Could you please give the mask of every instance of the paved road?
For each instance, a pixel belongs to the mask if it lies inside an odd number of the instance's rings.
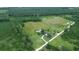
[[[50,42],[59,36],[63,33],[64,33],[64,30],[62,31],[61,32],[56,34],[56,36],[55,36],[47,42],[40,47],[35,50],[35,51],[39,51],[40,50]],[[74,25],[75,23],[76,22],[72,22],[72,24],[70,24],[67,28],[70,26]]]

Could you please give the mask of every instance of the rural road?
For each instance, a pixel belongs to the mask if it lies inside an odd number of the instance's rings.
[[[44,47],[50,42],[52,41],[63,33],[64,33],[65,30],[61,31],[61,32],[56,34],[56,36],[55,36],[47,42],[40,47],[35,50],[35,51],[39,51],[40,50]],[[75,24],[75,22],[73,22],[68,26],[67,27],[67,28]]]
[[[47,42],[39,48],[34,51],[39,51],[40,50],[50,42],[60,35],[64,32],[64,30],[59,33],[54,37]]]

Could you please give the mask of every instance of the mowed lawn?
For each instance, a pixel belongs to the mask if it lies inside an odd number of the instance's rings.
[[[57,16],[46,16],[44,17],[45,16],[41,17],[42,21],[36,22],[28,22],[24,23],[24,28],[23,28],[26,34],[28,34],[29,38],[32,40],[33,44],[32,46],[36,49],[37,48],[44,44],[46,42],[42,42],[44,41],[42,40],[40,35],[39,35],[35,32],[37,29],[41,29],[48,30],[48,28],[50,32],[53,33],[53,31],[58,30],[58,31],[62,31],[64,28],[64,27],[68,21],[68,20],[65,19],[61,17]]]

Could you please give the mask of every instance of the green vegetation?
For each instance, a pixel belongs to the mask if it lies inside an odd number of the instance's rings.
[[[12,16],[24,16],[35,15],[46,16],[47,14],[47,16],[51,15],[49,16],[54,15],[58,15],[71,14],[71,15],[74,14],[78,14],[79,10],[79,8],[75,7],[77,8],[73,7],[75,8],[69,7],[71,8],[66,7],[62,8],[64,7],[52,7],[54,8],[48,7],[30,7],[32,8],[28,7],[26,8],[22,7],[18,8],[20,7],[17,8],[17,7],[13,8],[8,8],[9,12],[9,15]]]
[[[42,50],[47,50],[45,49],[49,50],[53,50],[54,51],[53,47],[54,47],[58,49],[58,50],[54,50],[56,51],[60,50],[63,51],[73,51],[74,50],[79,51],[79,42],[78,37],[79,39],[79,32],[78,34],[79,30],[78,26],[79,24],[79,16],[77,15],[71,15],[71,17],[67,16],[65,16],[63,17],[69,20],[77,22],[75,24],[75,25],[70,28],[69,31],[65,31],[63,35],[60,36],[54,40],[50,43],[49,44],[51,47],[52,45],[51,49],[49,48],[44,47]],[[48,46],[48,45],[47,44],[47,46]]]
[[[12,51],[17,50],[33,50],[33,48],[31,46],[32,42],[29,40],[28,36],[24,36],[22,33],[18,31],[18,33],[15,25],[13,22],[0,22],[0,28],[1,26],[0,31],[0,50],[14,50]],[[29,44],[29,48],[28,46]],[[19,29],[20,29],[20,28],[19,27]],[[26,49],[26,47],[27,47],[27,48]]]
[[[48,17],[41,17],[42,21],[38,22],[28,22],[24,23],[25,25],[24,26],[24,30],[27,35],[28,33],[28,35],[31,39],[34,44],[33,43],[34,48],[37,48],[44,44],[46,42],[43,42],[42,38],[41,40],[42,34],[40,35],[39,36],[36,32],[37,29],[45,29],[43,30],[49,33],[51,33],[52,38],[54,36],[53,32],[54,33],[56,33],[56,31],[59,32],[63,30],[65,25],[68,21],[66,19],[56,16],[48,16],[50,17],[46,16]],[[45,38],[46,41],[50,40],[51,38]],[[37,45],[37,46],[36,47],[36,45]]]
[[[65,29],[67,27],[67,23],[72,23],[73,21],[77,23],[76,24],[70,27],[69,31],[65,31],[61,36],[59,36],[55,39],[42,49],[42,51],[70,51],[77,50],[75,51],[79,50],[79,42],[78,37],[79,39],[79,32],[78,34],[79,30],[78,26],[79,24],[79,15],[78,17],[79,8],[57,8],[59,7],[55,8],[37,8],[39,7],[35,8],[30,7],[32,8],[27,7],[29,8],[0,8],[0,50],[7,51],[5,50],[14,51],[31,51],[36,49],[43,45],[45,43],[42,38],[43,34],[44,35],[44,39],[47,41],[48,41],[52,38],[58,33]]]

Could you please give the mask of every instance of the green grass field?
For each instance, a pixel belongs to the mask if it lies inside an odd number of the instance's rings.
[[[35,49],[38,48],[45,43],[41,38],[42,35],[38,35],[35,31],[36,30],[42,28],[40,29],[48,30],[49,29],[48,33],[49,32],[52,33],[57,30],[58,31],[60,32],[61,31],[65,28],[63,27],[67,25],[65,25],[68,21],[69,23],[69,21],[61,17],[57,16],[46,16],[44,17],[45,16],[41,17],[42,21],[38,22],[27,22],[23,24],[25,24],[24,28],[23,28],[26,34],[28,34],[28,35],[32,41],[33,42],[33,46]],[[48,38],[47,42],[49,40]]]

